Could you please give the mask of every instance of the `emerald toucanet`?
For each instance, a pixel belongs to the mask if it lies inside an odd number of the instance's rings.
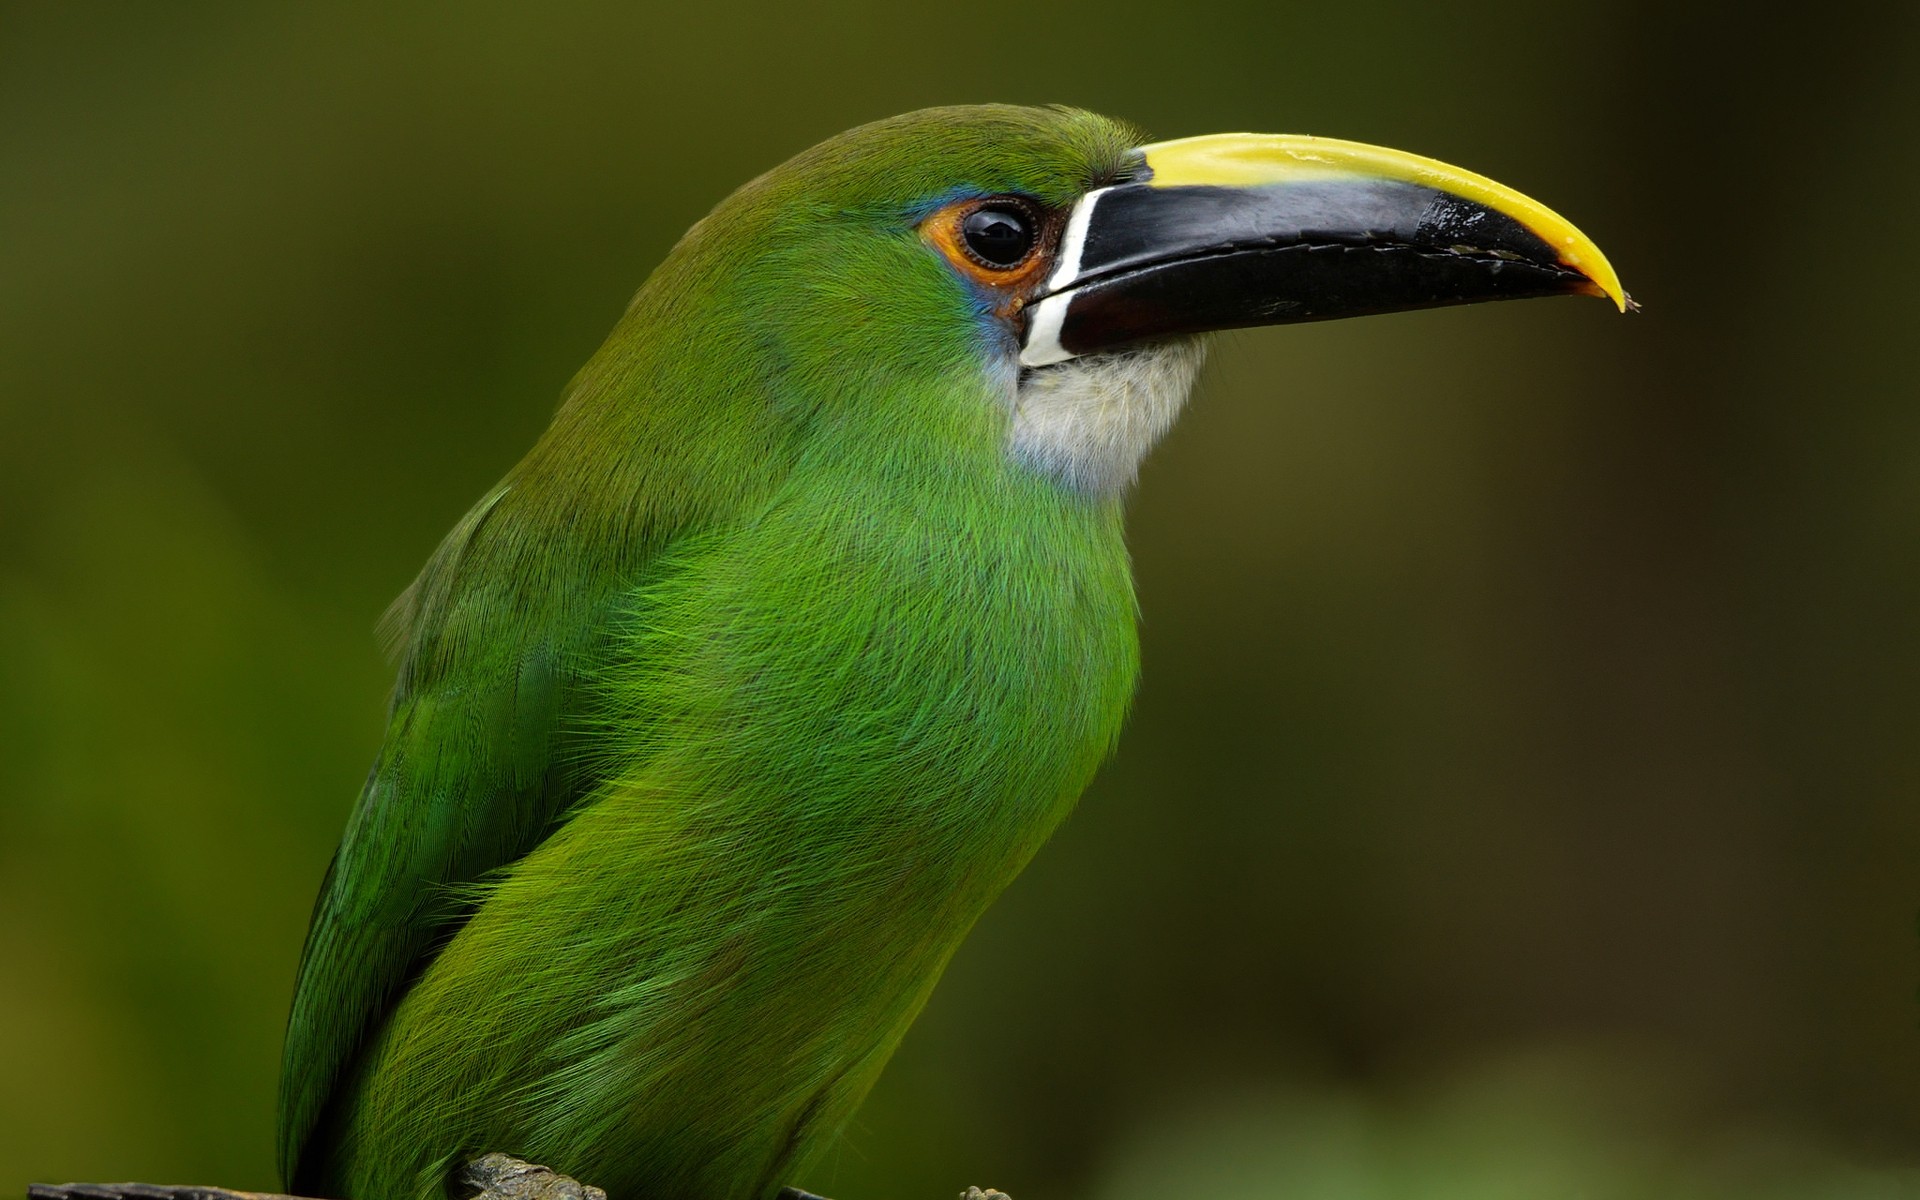
[[[1402,153],[1329,139],[1234,134],[1144,145],[1126,126],[1082,111],[991,106],[925,110],[840,134],[742,187],[688,232],[636,295],[607,341],[572,382],[545,436],[449,534],[389,617],[401,661],[385,740],[320,891],[287,1032],[280,1124],[281,1167],[293,1192],[374,1200],[435,1197],[462,1162],[491,1151],[544,1163],[626,1200],[766,1200],[835,1137],[875,1080],[970,926],[1056,828],[1113,744],[1136,681],[1135,608],[1121,510],[1141,457],[1173,421],[1202,362],[1206,330],[1571,292],[1629,302],[1596,246],[1548,209],[1486,178]]]

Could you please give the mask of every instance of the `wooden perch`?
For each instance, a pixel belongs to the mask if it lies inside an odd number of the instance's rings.
[[[543,1166],[527,1163],[503,1154],[489,1154],[466,1165],[455,1187],[449,1190],[454,1200],[607,1200],[604,1190],[579,1182]],[[283,1194],[244,1192],[203,1185],[161,1185],[142,1183],[72,1183],[60,1185],[30,1184],[27,1191],[28,1200],[308,1200]],[[959,1195],[959,1200],[1011,1200],[1004,1192],[971,1186]],[[776,1200],[822,1200],[826,1199],[795,1188],[785,1188]]]
[[[109,1183],[29,1184],[27,1190],[28,1200],[300,1200],[276,1194],[243,1192],[202,1185],[162,1185],[131,1183]]]
[[[547,1167],[496,1154],[488,1154],[466,1165],[450,1193],[454,1200],[607,1200],[603,1189],[582,1184]],[[114,1183],[102,1184],[28,1185],[28,1200],[307,1200],[282,1194],[243,1192],[208,1186]],[[779,1200],[806,1195],[786,1188]]]

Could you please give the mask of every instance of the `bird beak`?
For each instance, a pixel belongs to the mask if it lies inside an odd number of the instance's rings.
[[[1054,270],[1028,306],[1020,363],[1033,368],[1154,338],[1224,329],[1325,319],[1494,300],[1569,294],[1602,295],[1625,312],[1633,304],[1594,242],[1548,208],[1492,180],[1434,160],[1360,143],[1293,135],[1224,134],[1163,142],[1141,148],[1145,170],[1133,181],[1092,191],[1074,204],[1060,238]]]

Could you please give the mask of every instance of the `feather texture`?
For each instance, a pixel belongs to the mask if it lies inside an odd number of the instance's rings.
[[[321,890],[290,1019],[281,1111],[282,1167],[294,1191],[389,1200],[436,1196],[462,1160],[496,1150],[546,1163],[624,1197],[748,1200],[772,1194],[840,1129],[876,1077],[967,930],[1068,811],[1116,736],[1137,672],[1133,601],[1116,491],[1084,487],[1013,452],[1013,348],[969,287],[928,251],[915,226],[929,206],[958,194],[1017,191],[1060,206],[1123,169],[1132,132],[1083,112],[992,107],[919,113],[847,133],[744,187],[690,232],[641,291],[528,457],[451,533],[394,611],[402,659],[386,740]]]

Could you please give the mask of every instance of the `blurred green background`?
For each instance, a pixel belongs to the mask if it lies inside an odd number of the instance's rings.
[[[990,1182],[1026,1200],[1920,1195],[1920,939],[1920,408],[1913,388],[1920,9],[1838,4],[1773,23],[1754,6],[1640,1],[1459,7],[1426,2],[989,4],[922,10],[863,2],[656,5],[589,1],[541,4],[0,6],[0,1195],[35,1179],[150,1179],[267,1188],[279,1037],[310,899],[380,734],[388,675],[370,628],[451,522],[531,444],[564,384],[676,236],[733,186],[840,128],[932,102],[1065,101],[1128,117],[1160,137],[1249,128],[1380,141],[1479,168],[1564,210],[1605,247],[1647,312],[1624,320],[1593,301],[1508,305],[1227,336],[1186,419],[1148,464],[1132,515],[1144,617],[1145,682],[1125,745],[1067,827],[971,939],[835,1160],[803,1182],[843,1200],[922,1200]]]

